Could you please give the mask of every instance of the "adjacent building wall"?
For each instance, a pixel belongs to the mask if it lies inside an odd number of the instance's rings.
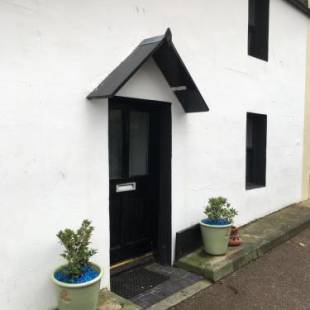
[[[305,102],[304,131],[304,145],[303,166],[303,176],[302,191],[303,199],[310,199],[310,21],[308,21],[308,39],[307,56],[306,67],[307,65],[306,74]],[[310,0],[308,1],[309,9],[310,7]]]
[[[104,268],[103,286],[109,285],[109,198],[107,101],[102,99],[90,103],[84,98],[109,72],[123,60],[142,39],[164,33],[167,27],[171,27],[175,45],[210,107],[209,113],[185,114],[153,62],[148,62],[119,93],[149,99],[168,100],[172,102],[173,140],[172,169],[172,234],[198,222],[209,196],[225,195],[239,211],[236,224],[243,224],[301,199],[302,151],[304,108],[307,18],[281,0],[271,0],[269,63],[247,56],[247,0],[226,1],[196,0],[192,1],[74,0],[16,0],[0,2],[0,85],[1,93],[0,116],[0,203],[2,214],[0,218],[1,263],[0,298],[2,308],[10,310],[45,310],[53,308],[56,302],[50,275],[53,269],[63,261],[58,257],[61,250],[55,235],[59,229],[78,226],[84,218],[91,218],[95,226],[94,245],[99,251],[94,260]],[[268,117],[267,160],[267,187],[245,191],[245,146],[246,112],[266,113]]]

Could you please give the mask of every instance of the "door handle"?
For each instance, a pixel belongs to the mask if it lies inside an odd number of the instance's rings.
[[[135,191],[136,189],[136,182],[130,182],[132,183],[127,183],[117,184],[116,187],[116,192],[120,192]]]

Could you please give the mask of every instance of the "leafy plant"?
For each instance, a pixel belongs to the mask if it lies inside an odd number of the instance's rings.
[[[234,217],[238,214],[236,210],[235,209],[231,207],[230,203],[228,203],[227,199],[223,197],[212,197],[214,198],[210,198],[204,212],[210,220],[216,220],[225,219],[229,222],[231,223]]]
[[[66,267],[61,271],[73,278],[77,278],[83,274],[83,270],[89,265],[89,259],[98,252],[94,249],[90,249],[90,239],[94,228],[89,220],[84,220],[80,228],[75,232],[70,229],[66,229],[58,232],[57,236],[65,249],[61,255],[67,262]]]

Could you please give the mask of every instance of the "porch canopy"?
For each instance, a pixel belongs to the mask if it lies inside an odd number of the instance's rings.
[[[121,63],[99,84],[97,88],[92,91],[87,97],[88,99],[103,98],[112,98],[121,88],[148,59],[152,57],[163,74],[168,83],[182,105],[185,112],[204,112],[209,110],[207,105],[179,55],[172,41],[172,35],[169,27],[164,35],[150,38],[143,40],[127,58]]]

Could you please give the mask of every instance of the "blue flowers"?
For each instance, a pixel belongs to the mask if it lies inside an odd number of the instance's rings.
[[[202,221],[204,224],[213,225],[227,225],[231,223],[227,220],[229,219],[220,219],[212,220],[207,218],[207,219],[202,220]]]
[[[83,267],[83,273],[78,277],[73,277],[67,274],[65,268],[56,272],[55,273],[55,277],[58,281],[66,283],[75,284],[79,284],[83,283],[88,282],[96,278],[99,274],[99,272],[94,269],[91,265],[90,265]]]

